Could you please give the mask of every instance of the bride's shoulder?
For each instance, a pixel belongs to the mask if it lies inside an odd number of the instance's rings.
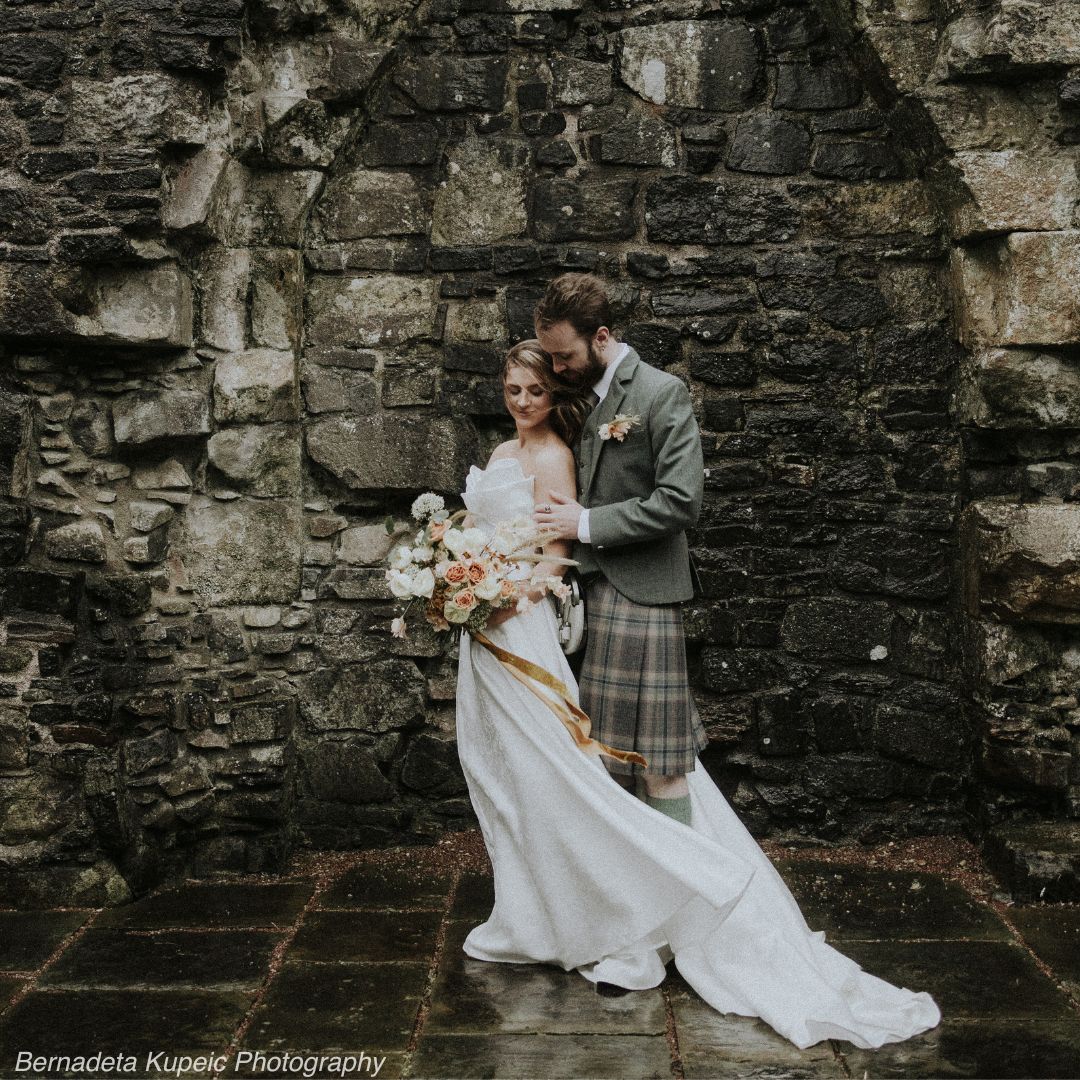
[[[492,452],[487,463],[489,466],[494,462],[505,458],[510,455],[512,445],[517,440],[508,440],[497,445]]]
[[[572,467],[574,463],[574,457],[572,449],[562,439],[555,439],[546,443],[536,451],[534,457],[537,463],[549,467],[554,467],[570,465]]]

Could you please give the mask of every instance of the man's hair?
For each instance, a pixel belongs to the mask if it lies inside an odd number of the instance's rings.
[[[566,320],[580,336],[590,340],[601,326],[612,327],[612,315],[611,304],[603,282],[595,274],[568,272],[558,276],[550,282],[544,295],[534,308],[534,321],[537,326],[545,328]]]

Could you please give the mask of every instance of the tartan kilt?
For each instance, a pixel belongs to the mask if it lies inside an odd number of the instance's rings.
[[[676,775],[694,771],[697,754],[708,744],[708,737],[689,688],[681,604],[639,605],[624,596],[602,575],[586,585],[588,636],[579,681],[580,706],[592,720],[591,736],[617,749],[638,751],[650,762],[647,768],[606,757],[602,759],[609,771],[624,774]]]

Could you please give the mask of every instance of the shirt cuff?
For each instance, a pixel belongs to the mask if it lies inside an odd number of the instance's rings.
[[[589,510],[584,508],[579,518],[577,534],[579,542],[586,544],[590,543],[589,524]]]

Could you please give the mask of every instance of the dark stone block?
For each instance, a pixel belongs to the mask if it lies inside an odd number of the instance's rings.
[[[432,111],[476,110],[490,112],[500,112],[504,103],[508,61],[503,57],[461,57],[449,55],[438,55],[407,60],[394,75],[394,84],[410,96],[421,108]]]
[[[889,528],[859,528],[842,539],[829,561],[835,582],[847,591],[882,594],[915,600],[943,600],[949,595],[951,551],[937,536]]]
[[[522,132],[526,135],[536,137],[550,137],[562,133],[566,128],[566,119],[562,113],[552,112],[544,112],[542,113],[525,113],[520,116],[520,124]]]
[[[436,125],[424,122],[402,123],[377,122],[370,125],[365,132],[360,154],[361,160],[367,166],[429,165],[437,159],[439,144],[439,133]]]
[[[811,162],[811,172],[818,176],[848,180],[885,179],[901,176],[903,172],[902,164],[895,150],[887,143],[878,141],[850,139],[818,143]]]
[[[699,174],[711,173],[721,162],[723,154],[721,148],[703,147],[687,147],[685,153],[687,170],[692,173]]]
[[[765,26],[769,50],[773,54],[790,50],[803,48],[821,39],[825,32],[820,16],[816,9],[810,7],[794,8],[785,6],[768,17]]]
[[[667,292],[653,293],[650,302],[653,313],[660,316],[709,314],[752,311],[757,309],[757,299],[748,286],[727,285],[723,288],[695,287],[684,287]]]
[[[883,704],[878,706],[875,716],[875,747],[885,755],[940,769],[955,769],[962,766],[968,758],[968,748],[953,719]]]
[[[856,374],[860,367],[859,358],[848,343],[821,341],[784,342],[779,348],[770,351],[767,360],[763,361],[763,367],[769,372],[786,381],[794,383],[808,383],[830,381]]]
[[[567,167],[575,164],[578,159],[570,143],[562,139],[557,139],[543,145],[537,150],[537,162],[542,165],[549,165],[555,167]]]
[[[632,208],[637,186],[633,180],[607,179],[591,175],[584,175],[573,180],[554,178],[537,180],[534,194],[533,225],[535,235],[542,240],[555,242],[579,239],[628,239],[637,231]]]
[[[751,356],[745,353],[727,353],[713,352],[692,355],[690,359],[690,374],[695,379],[721,386],[749,386],[755,383],[757,375],[756,366]]]
[[[0,592],[0,610],[19,610],[68,616],[73,615],[84,578],[83,574],[66,575],[24,568],[10,571],[3,580],[3,588]]]
[[[821,289],[815,298],[812,309],[830,325],[840,329],[858,329],[873,326],[880,322],[887,314],[887,303],[876,285],[860,281],[843,279],[830,282]]]
[[[0,911],[0,972],[30,972],[40,968],[61,943],[88,919],[90,911]]]
[[[679,331],[660,323],[634,323],[630,324],[623,336],[623,340],[633,347],[646,362],[658,367],[665,367],[680,360],[682,354]]]
[[[657,242],[710,244],[775,242],[790,239],[800,225],[800,214],[796,206],[779,192],[741,187],[726,183],[713,183],[682,177],[669,177],[654,181],[646,190],[646,227],[650,239]]]
[[[808,735],[806,714],[800,694],[795,693],[772,693],[755,698],[754,706],[755,710],[757,742],[755,750],[764,757],[798,755],[805,753]]]
[[[63,40],[52,35],[38,34],[8,35],[0,39],[0,68],[8,79],[14,80],[36,90],[51,90],[59,85],[65,63],[68,58],[68,51]]]
[[[803,124],[774,115],[766,114],[749,117],[740,121],[727,153],[726,164],[729,169],[754,173],[788,175],[800,172],[805,169],[809,160],[810,137]]]
[[[875,330],[873,338],[877,374],[882,382],[932,382],[944,380],[958,361],[960,350],[947,329],[939,324],[900,324],[888,323]]]
[[[857,699],[838,697],[821,697],[808,700],[806,707],[815,742],[821,751],[828,753],[860,750],[864,744],[864,733],[869,724],[866,703]]]
[[[883,645],[887,648],[891,645],[891,631],[895,616],[893,605],[886,602],[873,600],[860,601],[826,598],[804,598],[791,603],[785,614],[781,632],[784,647],[793,652],[812,659],[855,660],[871,663],[870,651],[874,646]]]
[[[740,324],[737,318],[698,317],[683,325],[682,329],[683,333],[704,344],[714,344],[729,341]]]
[[[675,164],[675,130],[657,118],[649,116],[630,116],[598,136],[598,159],[604,163],[673,168]]]
[[[804,61],[782,62],[777,65],[777,86],[773,101],[773,108],[808,110],[819,109],[831,109],[856,105],[862,99],[863,89],[859,81],[838,61],[830,63],[816,63]]]
[[[902,430],[932,428],[946,428],[949,424],[949,392],[947,387],[901,387],[888,389],[882,413],[883,424],[891,430]]]
[[[1062,980],[1074,995],[1080,988],[1080,907],[1074,906],[1035,904],[1028,906],[1015,906],[1010,909],[1010,919],[1018,928],[1026,945]]]

